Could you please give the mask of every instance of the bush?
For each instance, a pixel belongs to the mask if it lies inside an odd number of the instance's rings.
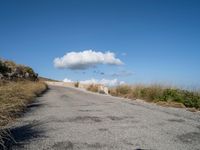
[[[130,93],[131,93],[132,90],[130,86],[122,85],[124,86],[119,86],[116,88],[116,92],[120,95],[126,95]]]
[[[183,94],[183,104],[187,107],[191,107],[200,108],[200,95],[198,93],[194,92],[192,92],[184,91]]]
[[[0,59],[0,73],[5,74],[7,72],[8,72],[9,69],[8,68]]]
[[[79,86],[79,82],[75,82],[77,83],[74,83],[74,85],[77,89]]]
[[[141,98],[151,101],[158,101],[163,93],[163,91],[161,87],[157,86],[153,86],[151,87],[147,87],[141,88],[141,90],[139,98]]]
[[[32,68],[25,66],[24,69],[24,71],[30,74],[35,74],[35,73]]]
[[[17,67],[17,66],[13,61],[9,61],[8,60],[4,61],[5,66],[7,66],[9,68],[13,69]]]
[[[174,101],[183,103],[183,97],[182,93],[183,95],[182,91],[181,91],[177,89],[164,89],[163,94],[160,98],[161,100],[168,101]]]
[[[98,85],[90,84],[92,85],[88,85],[90,86],[86,89],[89,91],[96,92],[98,92]]]

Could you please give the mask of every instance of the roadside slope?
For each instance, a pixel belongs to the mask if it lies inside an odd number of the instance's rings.
[[[16,63],[12,61],[4,60],[0,59],[0,150],[2,145],[3,146],[4,146],[4,142],[5,136],[7,136],[9,132],[9,131],[4,130],[5,126],[13,121],[17,117],[21,116],[28,104],[30,104],[33,100],[47,89],[47,85],[45,83],[38,80],[38,74],[34,72],[34,70],[28,66],[16,64]]]

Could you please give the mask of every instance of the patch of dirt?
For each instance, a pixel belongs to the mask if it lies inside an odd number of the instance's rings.
[[[200,111],[195,108],[188,108],[185,110],[192,112],[197,112]]]
[[[169,107],[180,108],[186,108],[184,104],[176,102],[166,102],[160,101],[155,104],[165,107]]]

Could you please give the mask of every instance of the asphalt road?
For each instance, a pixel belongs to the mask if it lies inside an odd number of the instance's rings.
[[[10,143],[9,149],[20,150],[81,150],[94,150],[98,149],[107,150],[133,150],[137,149],[168,150],[200,150],[200,113],[195,113],[189,112],[183,109],[167,108],[140,101],[134,101],[81,91],[74,88],[69,88],[50,86],[50,90],[41,97],[37,98],[35,103],[31,104],[29,107],[29,111],[12,126],[10,131],[16,142]]]

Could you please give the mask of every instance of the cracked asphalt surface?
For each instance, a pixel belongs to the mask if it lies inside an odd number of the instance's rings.
[[[120,98],[92,93],[74,88],[66,87],[50,86],[50,90],[41,97],[37,98],[35,102],[29,106],[29,111],[24,114],[10,129],[11,134],[16,142],[9,142],[8,149],[21,150],[100,150],[134,150],[138,149],[153,150],[200,150],[200,113],[189,112],[183,109],[173,108],[167,108],[144,102],[139,100],[133,101]]]

